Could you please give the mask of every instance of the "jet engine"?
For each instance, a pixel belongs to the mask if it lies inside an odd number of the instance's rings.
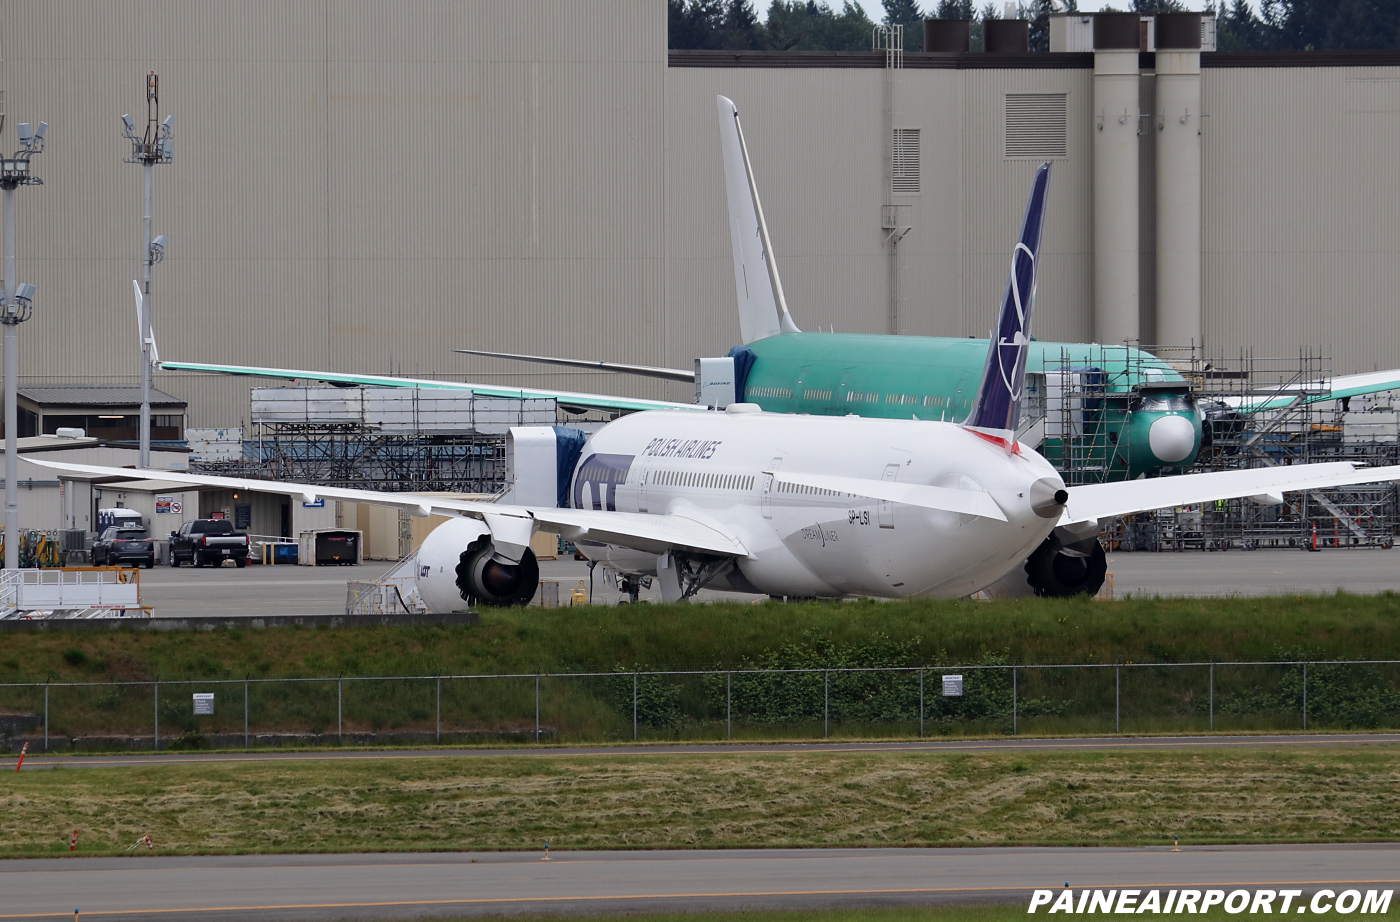
[[[1028,558],[1025,565],[1026,580],[1036,596],[1067,597],[1083,594],[1096,595],[1103,584],[1107,570],[1106,556],[1102,546],[1094,535],[1067,543],[1060,536],[1061,529],[1056,529]]]
[[[493,544],[490,531],[482,521],[457,517],[442,523],[428,537],[418,551],[416,580],[418,591],[431,612],[461,611],[472,606],[504,606],[528,604],[536,592],[539,581],[539,567],[533,552],[527,547],[519,560],[513,561],[501,554]]]

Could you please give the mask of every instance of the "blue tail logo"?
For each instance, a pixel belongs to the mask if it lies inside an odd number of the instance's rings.
[[[1046,162],[1037,169],[1026,206],[1019,238],[1015,248],[998,319],[973,408],[964,425],[998,441],[1010,451],[1016,451],[1014,436],[1020,416],[1036,288],[1036,278],[1051,163]]]

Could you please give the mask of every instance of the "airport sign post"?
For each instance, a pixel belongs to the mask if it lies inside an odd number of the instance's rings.
[[[47,123],[40,122],[37,130],[31,130],[30,123],[20,123],[18,130],[20,148],[12,156],[0,159],[0,188],[3,192],[4,238],[4,280],[3,299],[0,303],[0,324],[4,324],[5,432],[5,518],[4,567],[17,570],[20,546],[17,486],[17,368],[18,360],[17,325],[30,318],[36,286],[29,283],[17,283],[14,202],[14,192],[20,185],[40,185],[43,181],[32,174],[31,157],[43,151]],[[0,129],[3,129],[3,107],[0,105]]]

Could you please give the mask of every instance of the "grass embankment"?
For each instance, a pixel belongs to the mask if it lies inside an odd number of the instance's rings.
[[[1125,732],[1205,730],[1214,707],[1216,729],[1301,729],[1302,676],[1300,667],[1216,668],[1213,695],[1207,668],[1165,668],[1184,661],[1372,659],[1400,656],[1400,595],[1178,600],[858,603],[604,607],[487,611],[475,626],[185,632],[115,631],[72,633],[54,630],[4,634],[0,660],[0,682],[162,681],[161,731],[187,734],[243,733],[242,684],[192,689],[219,692],[216,718],[192,718],[187,688],[164,684],[178,680],[325,676],[328,682],[253,684],[248,695],[252,732],[336,732],[338,676],[535,673],[624,669],[1134,663],[1120,678],[1111,670],[1023,670],[1017,678],[1018,728],[1023,732],[1103,732],[1114,727],[1115,700]],[[829,715],[834,734],[907,735],[918,731],[918,676],[832,677],[828,707],[823,677],[819,674],[765,683],[753,678],[644,680],[639,686],[639,734],[654,739],[724,737],[730,705],[737,738],[819,735]],[[553,741],[632,738],[632,683],[628,679],[544,679],[541,722]],[[1400,670],[1380,668],[1342,673],[1314,667],[1309,678],[1310,728],[1400,726]],[[534,731],[534,679],[442,683],[443,732],[519,734]],[[152,688],[51,689],[51,736],[150,735]],[[340,708],[346,731],[435,731],[438,689],[430,681],[345,683]],[[1010,671],[969,672],[967,699],[951,703],[930,690],[925,715],[928,732],[999,733],[1011,728],[1012,694]],[[0,689],[0,713],[42,713],[43,688]]]
[[[1400,654],[1400,593],[1366,596],[1344,595],[1235,599],[1142,599],[1105,603],[1077,600],[1031,599],[1013,602],[927,601],[892,603],[834,603],[674,605],[486,610],[479,625],[447,627],[385,627],[320,630],[117,631],[72,633],[58,630],[6,633],[0,658],[0,681],[173,677],[418,674],[559,671],[641,665],[655,668],[739,666],[805,636],[845,647],[869,642],[876,634],[907,645],[909,656],[925,662],[970,663],[992,650],[1020,663],[1269,659],[1288,649],[1304,650],[1317,659],[1370,658]]]
[[[568,849],[989,845],[1165,845],[1177,833],[1183,843],[1400,840],[1400,752],[1391,747],[1338,749],[1134,752],[749,754],[626,757],[600,756],[444,758],[180,765],[34,771],[8,776],[0,795],[0,856],[66,854],[70,831],[77,829],[81,854],[117,854],[148,833],[162,853],[225,853],[509,849]]]

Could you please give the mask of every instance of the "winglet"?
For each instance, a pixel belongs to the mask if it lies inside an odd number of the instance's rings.
[[[1010,454],[1018,451],[1015,434],[1020,415],[1034,304],[1039,247],[1041,241],[1049,176],[1051,164],[1047,162],[1039,167],[1034,177],[1024,215],[1020,236],[1014,250],[1000,312],[973,407],[963,426],[1002,445]]]
[[[735,103],[726,97],[717,96],[723,163],[742,339],[745,344],[780,333],[799,332],[788,311]]]

